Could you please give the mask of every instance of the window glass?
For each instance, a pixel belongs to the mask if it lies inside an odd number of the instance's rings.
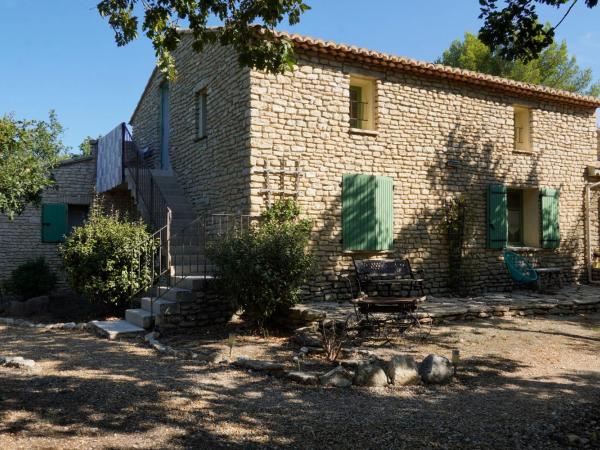
[[[359,86],[350,86],[350,126],[354,128],[362,128],[364,119],[364,105],[363,101],[362,88]]]
[[[202,138],[207,135],[206,131],[207,109],[207,94],[205,90],[196,93],[196,138]]]
[[[518,190],[508,190],[507,195],[508,231],[508,241],[509,245],[522,245],[523,241],[523,235],[522,231],[523,223],[522,198],[522,191]]]

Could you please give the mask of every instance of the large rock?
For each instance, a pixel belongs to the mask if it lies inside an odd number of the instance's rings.
[[[300,371],[291,371],[286,374],[288,379],[297,383],[307,385],[315,385],[319,384],[319,379],[317,375],[312,373]]]
[[[360,386],[377,387],[387,386],[388,382],[387,376],[385,372],[380,366],[368,363],[366,363],[358,366],[353,382],[356,385]]]
[[[44,312],[48,310],[49,303],[50,301],[48,296],[37,296],[24,301],[20,301],[12,300],[8,305],[7,311],[9,315],[16,316],[26,316],[41,312]]]
[[[412,356],[399,355],[393,357],[387,365],[386,368],[386,373],[391,383],[395,385],[406,385],[415,384],[420,381],[417,364]]]
[[[437,355],[429,354],[422,362],[419,368],[419,374],[424,382],[430,384],[441,384],[449,382],[453,375],[453,367],[451,363],[447,358]]]
[[[255,360],[243,358],[238,358],[234,364],[240,368],[253,370],[260,371],[266,371],[270,372],[275,371],[280,371],[284,370],[285,364],[268,361]]]
[[[352,386],[353,374],[342,367],[338,366],[320,377],[320,381],[321,385],[325,386],[340,387],[347,387]]]

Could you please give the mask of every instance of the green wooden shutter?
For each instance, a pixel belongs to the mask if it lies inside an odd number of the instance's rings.
[[[42,205],[42,242],[51,243],[63,242],[68,227],[67,210],[68,205],[63,203],[48,203]]]
[[[558,248],[560,243],[560,233],[559,198],[559,190],[550,188],[545,188],[540,190],[541,202],[541,214],[542,236],[542,247],[547,249]]]
[[[487,234],[488,248],[499,249],[506,247],[507,243],[508,229],[507,196],[507,191],[506,186],[493,184],[488,186],[487,201],[487,215],[488,227]]]
[[[370,175],[354,174],[344,174],[342,185],[342,224],[343,246],[344,250],[376,251],[388,250],[393,247],[393,180],[388,177],[382,177]]]

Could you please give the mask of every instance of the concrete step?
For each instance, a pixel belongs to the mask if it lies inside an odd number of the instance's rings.
[[[127,309],[125,312],[125,319],[129,322],[141,328],[148,329],[152,327],[154,323],[154,317],[150,312],[140,308],[134,309]]]
[[[179,305],[176,301],[153,297],[143,297],[141,300],[141,309],[150,312],[154,315],[161,314],[174,314],[179,312]]]
[[[183,289],[194,290],[199,290],[203,288],[206,281],[210,282],[215,279],[212,275],[190,275],[186,276],[174,276],[172,281],[175,286]]]
[[[94,330],[100,335],[106,337],[110,340],[137,336],[147,331],[143,328],[138,326],[126,320],[120,319],[122,320],[100,321],[92,321],[90,322]]]
[[[171,272],[172,276],[178,276],[199,275],[210,274],[214,273],[214,268],[208,265],[205,272],[203,265],[199,266],[193,265],[178,265],[171,267]]]
[[[178,296],[185,296],[190,294],[192,290],[178,287],[174,287],[170,288],[166,286],[156,286],[156,296],[162,299],[166,300],[177,301]]]

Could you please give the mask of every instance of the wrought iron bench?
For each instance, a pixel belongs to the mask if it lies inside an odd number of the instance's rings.
[[[358,328],[362,330],[371,329],[376,330],[378,335],[388,340],[389,332],[395,329],[402,336],[412,335],[422,340],[430,334],[431,324],[424,326],[419,319],[418,308],[419,304],[425,301],[425,297],[422,278],[418,278],[416,272],[412,270],[408,260],[380,259],[357,260],[353,259],[353,263],[355,271],[356,289],[353,288],[349,275],[344,276],[349,286],[351,297],[350,301],[354,308]],[[367,291],[371,284],[379,288],[383,285],[394,286],[406,287],[408,296],[370,296]],[[417,291],[420,295],[412,296],[412,291]]]
[[[353,264],[355,269],[359,291],[367,293],[371,285],[380,288],[383,286],[388,286],[388,295],[394,287],[407,290],[407,296],[411,296],[414,290],[424,297],[424,292],[422,272],[413,271],[409,259],[353,259]]]

